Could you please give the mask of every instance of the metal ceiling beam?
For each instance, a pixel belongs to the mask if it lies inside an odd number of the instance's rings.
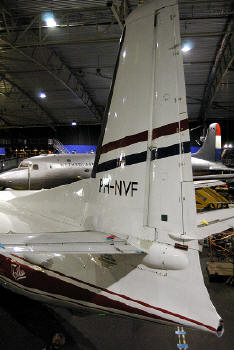
[[[214,32],[197,32],[185,33],[181,34],[182,39],[183,38],[192,37],[210,37],[214,36],[229,35],[234,33],[233,29],[232,31],[230,30],[226,30],[228,31]]]
[[[121,19],[120,4],[117,0],[117,4],[116,5],[113,1],[112,4],[111,9],[114,16],[118,23],[121,30],[122,31],[124,27],[124,25]]]
[[[11,123],[10,123],[5,119],[5,115],[4,118],[1,112],[0,113],[0,122],[3,122],[4,124],[4,126],[0,126],[0,128],[3,127],[11,127]]]
[[[67,15],[72,14],[70,15],[88,13],[107,12],[110,12],[110,10],[108,6],[98,6],[96,7],[87,7],[75,8],[53,9],[53,11],[52,11],[54,15]],[[43,12],[41,11],[36,12],[38,13],[18,13],[13,16],[17,19],[22,18],[31,18],[35,16],[39,15]],[[4,8],[5,9],[8,11],[6,7],[5,5]],[[0,7],[1,9],[1,5]]]
[[[78,79],[72,72],[70,69],[52,49],[47,49],[46,52],[43,52],[45,57],[45,64],[40,62],[36,57],[37,57],[39,53],[36,48],[32,51],[31,55],[25,53],[25,52],[18,48],[13,44],[2,39],[6,43],[11,46],[11,48],[15,50],[23,56],[30,60],[38,66],[42,68],[50,74],[53,78],[61,83],[65,87],[75,96],[80,98],[84,104],[92,113],[100,121],[101,117],[99,110],[96,107],[94,103],[91,98],[82,84]],[[52,65],[52,69],[50,68]],[[59,70],[55,69],[59,68]]]
[[[202,20],[207,20],[220,19],[226,18],[233,14],[234,12],[232,11],[227,11],[224,13],[220,13],[209,15],[206,14],[202,15],[194,15],[186,16],[184,15],[180,16],[180,21],[185,21]]]
[[[32,50],[31,54],[25,53],[21,48],[16,47],[17,37],[14,42],[10,40],[11,35],[3,35],[5,36],[0,36],[1,40],[7,45],[8,45],[14,50],[31,61],[38,66],[49,73],[52,77],[58,81],[76,97],[78,97],[88,109],[95,117],[99,122],[102,118],[101,113],[95,104],[91,97],[78,77],[72,72],[70,68],[53,49],[45,48],[43,51],[43,58],[40,52],[40,48],[36,47]],[[23,36],[27,38],[27,35],[32,23],[25,29],[28,29],[23,32]],[[42,40],[43,43],[43,37]],[[40,59],[37,58],[40,57]]]
[[[17,129],[34,128],[48,128],[48,124],[34,124],[20,125],[16,124],[18,125],[6,125],[0,126],[0,130],[3,129]],[[90,126],[96,125],[100,125],[100,122],[79,122],[77,125],[77,127],[81,126],[87,126],[92,125]],[[57,123],[53,125],[57,128],[60,127],[69,127],[75,129],[76,127],[73,127],[65,123]],[[0,114],[0,122],[2,118]]]
[[[234,60],[234,36],[233,32],[234,28],[234,16],[228,21],[227,26],[226,34],[225,34],[217,51],[215,60],[210,72],[208,79],[207,86],[204,92],[201,108],[199,114],[199,119],[205,123],[210,108],[215,98],[215,96],[222,82],[222,80],[229,69],[232,65]]]
[[[234,0],[199,0],[193,1],[193,0],[191,1],[179,1],[179,6],[182,5],[195,5],[199,4],[197,5],[203,4],[214,5],[216,3],[220,4],[229,3],[231,4],[233,1]]]
[[[72,45],[81,43],[85,43],[106,42],[117,42],[120,40],[120,36],[114,35],[115,36],[104,37],[98,36],[82,38],[78,39],[66,40],[50,40],[39,42],[41,41],[29,42],[25,42],[16,44],[15,43],[13,47],[8,41],[5,41],[5,44],[1,45],[2,50],[9,49],[18,49],[38,47],[45,46],[68,45]]]
[[[77,67],[72,67],[73,74],[74,73],[80,74],[80,70],[81,72],[86,74],[87,73],[83,70],[91,69],[95,69],[95,70],[99,69],[103,70],[104,69],[109,69],[113,70],[115,66],[113,61],[113,64],[105,65],[101,65],[97,63],[96,65],[81,65]],[[25,70],[13,70],[10,68],[4,67],[0,65],[0,75],[2,71],[3,74],[25,74],[26,72]],[[32,73],[36,73],[45,72],[43,71],[45,70],[37,68],[39,69],[34,69],[28,70],[27,69],[27,74]],[[25,60],[26,64],[28,61],[29,60]],[[89,90],[94,88],[89,87]],[[1,57],[0,59],[1,61]]]
[[[71,45],[87,43],[106,42],[119,42],[120,36],[121,35],[101,36],[100,37],[100,33],[95,36],[93,36],[68,40],[48,40],[41,41],[37,40],[33,41],[27,41],[15,43],[12,45],[9,41],[2,39],[3,44],[1,44],[2,51],[3,50],[16,49],[20,49],[38,47],[44,46],[45,47],[60,45]],[[223,35],[229,35],[234,33],[234,31],[224,31],[220,32],[198,32],[182,33],[180,38],[205,37],[212,37],[216,36],[217,37]]]
[[[40,114],[42,111],[42,114],[46,119],[48,121],[47,126],[52,128],[54,131],[55,129],[51,123],[53,123],[53,124],[57,122],[53,116],[42,106],[27,92],[21,87],[3,74],[1,72],[0,74],[0,79],[3,80],[7,81],[12,87],[16,89],[32,103],[36,108],[40,110]]]
[[[88,7],[74,8],[66,9],[68,8],[60,9],[53,9],[53,14],[56,16],[54,17],[59,16],[64,17],[68,15],[72,15],[73,16],[77,14],[82,14],[89,13],[87,14],[105,13],[107,12],[111,14],[109,3],[114,2],[112,1],[107,2],[107,6]],[[20,13],[14,14],[14,18],[17,20],[23,18],[32,18],[32,17],[40,15],[42,11],[33,14],[31,13]],[[136,5],[130,6],[128,1],[126,0],[121,0],[121,5],[123,8],[124,14],[126,15],[136,7]],[[0,4],[0,8],[4,10],[9,12],[9,9],[7,9],[6,3],[3,8]],[[117,1],[119,0],[114,0]]]

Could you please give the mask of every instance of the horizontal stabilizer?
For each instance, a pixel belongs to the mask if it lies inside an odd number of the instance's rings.
[[[139,253],[138,249],[127,243],[126,239],[122,239],[115,236],[111,236],[100,232],[81,231],[79,232],[47,233],[36,234],[32,235],[14,233],[2,234],[0,236],[0,247],[4,248],[11,253],[17,253],[17,254],[25,252],[34,253],[60,253],[73,254],[77,253],[114,254],[122,254]]]
[[[206,174],[208,175],[193,176],[193,180],[195,181],[204,180],[210,180],[214,179],[212,180],[218,179],[222,180],[229,179],[234,179],[234,172],[231,174],[210,174],[212,175]]]
[[[174,325],[183,325],[211,332],[219,336],[223,335],[223,322],[215,310],[203,281],[199,260],[198,250],[192,249],[181,252],[185,255],[187,263],[181,269],[149,268],[145,262],[145,254],[128,254],[129,252],[138,253],[134,248],[126,244],[126,240],[113,237],[97,232],[66,232],[59,234],[45,234],[31,237],[19,234],[0,235],[1,242],[5,243],[6,248],[0,249],[1,266],[5,267],[4,280],[8,282],[13,280],[14,285],[21,285],[30,293],[32,288],[28,282],[27,275],[34,279],[33,291],[40,290],[48,296],[56,294],[56,298],[64,298],[74,306],[76,302],[80,307],[86,307],[138,318]],[[76,254],[70,254],[65,257],[58,253],[53,255],[54,248],[47,253],[37,254],[29,249],[37,247],[41,244],[43,247],[62,246],[68,244],[69,248],[73,245],[82,254],[84,249],[78,247],[92,247],[82,258]],[[58,272],[56,266],[64,264],[63,260],[76,262],[77,278],[71,275]],[[83,258],[102,277],[93,282],[89,282],[89,276],[84,268],[82,260]],[[6,250],[12,247],[15,239],[20,246],[30,248],[19,257],[19,253],[9,254]],[[107,273],[104,267],[107,261],[100,257],[100,253],[112,254],[112,263],[108,268],[111,273]],[[104,274],[109,276],[108,283],[105,283]],[[38,265],[43,267],[43,274]],[[28,245],[29,239],[33,242]],[[112,278],[118,276],[117,280]]]
[[[197,214],[197,226],[195,230],[189,235],[182,235],[174,233],[169,236],[176,240],[187,241],[200,240],[205,238],[211,235],[217,234],[229,229],[234,229],[234,208],[226,208],[224,209],[220,209],[198,213]]]
[[[216,179],[212,180],[206,180],[194,181],[194,188],[197,189],[195,188],[200,188],[213,187],[226,185],[226,183],[222,181],[218,180],[214,180]]]
[[[234,209],[232,208],[228,208],[224,209],[220,209],[211,211],[203,212],[197,214],[197,225],[196,238],[198,239],[202,239],[214,234],[216,234],[229,229],[233,229],[234,227]]]

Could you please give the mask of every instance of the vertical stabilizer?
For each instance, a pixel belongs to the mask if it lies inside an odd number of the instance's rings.
[[[195,201],[193,188],[190,150],[183,67],[179,29],[179,19],[178,8],[173,1],[154,1],[139,8],[129,15],[126,21],[126,27],[123,34],[108,106],[106,113],[107,122],[103,134],[103,138],[95,166],[95,175],[99,182],[98,205],[105,207],[105,217],[111,217],[111,222],[107,224],[108,220],[99,220],[98,229],[104,231],[110,230],[152,240],[157,239],[156,231],[166,232],[171,231],[184,235],[190,227],[194,225],[195,209]],[[116,218],[111,216],[114,209],[116,213]]]
[[[222,160],[221,159],[221,132],[220,125],[217,123],[211,123],[209,127],[203,144],[199,151],[194,154],[193,153],[193,157],[213,162]]]

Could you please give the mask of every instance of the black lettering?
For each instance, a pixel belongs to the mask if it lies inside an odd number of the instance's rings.
[[[138,182],[132,182],[131,185],[132,183],[131,188],[131,195],[133,198],[133,193],[134,191],[138,191],[138,188],[133,186],[137,186],[138,184]]]
[[[126,197],[128,193],[131,185],[131,183],[130,181],[126,189],[125,181],[123,181],[125,192]]]
[[[109,183],[105,185],[104,186],[104,194],[105,192],[106,187],[108,190],[108,195],[109,193],[110,187]]]
[[[122,195],[122,182],[121,180],[119,185],[116,179],[115,182],[115,196],[117,194],[117,190],[120,196]]]
[[[119,180],[121,181],[115,180],[114,186],[109,183],[104,185],[103,183],[103,179],[100,179],[99,188],[99,192],[108,193],[108,194],[110,193],[110,189],[114,189],[115,195],[119,195],[122,196],[122,190],[124,187],[124,192],[125,196],[126,196],[131,193],[132,198],[133,196],[135,191],[138,191],[138,182],[131,182],[131,181],[126,184],[125,181]]]
[[[100,179],[99,190],[100,193],[102,188],[103,187],[103,183],[102,179]]]

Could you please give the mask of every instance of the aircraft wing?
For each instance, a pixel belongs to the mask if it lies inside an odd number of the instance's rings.
[[[214,187],[219,186],[226,185],[226,182],[219,180],[215,180],[216,179],[212,180],[206,180],[194,181],[194,186],[195,190],[197,188]]]
[[[197,225],[195,229],[190,234],[184,235],[179,235],[175,233],[168,235],[174,239],[183,241],[183,242],[195,240],[201,240],[210,236],[210,235],[214,235],[230,229],[234,230],[234,207],[230,208],[220,209],[198,213],[197,212],[196,221]]]
[[[234,169],[233,169],[222,164],[213,164],[215,165],[211,165],[209,168],[210,171],[221,171],[233,173],[234,171]]]
[[[31,234],[25,234],[9,232],[9,233],[0,235],[0,247],[11,253],[24,253],[26,252],[34,254],[45,253],[58,253],[74,254],[78,253],[103,254],[134,254],[139,253],[139,250],[128,243],[126,237],[120,238],[113,235],[109,235],[101,232],[87,231],[72,231],[70,232],[51,233]]]
[[[234,208],[228,208],[224,209],[220,209],[211,211],[203,212],[197,214],[197,228],[196,232],[197,236],[197,239],[202,239],[214,234],[216,234],[229,229],[233,229],[234,227]]]
[[[234,173],[232,174],[215,174],[199,175],[193,176],[193,180],[195,181],[206,180],[223,180],[234,179]]]

